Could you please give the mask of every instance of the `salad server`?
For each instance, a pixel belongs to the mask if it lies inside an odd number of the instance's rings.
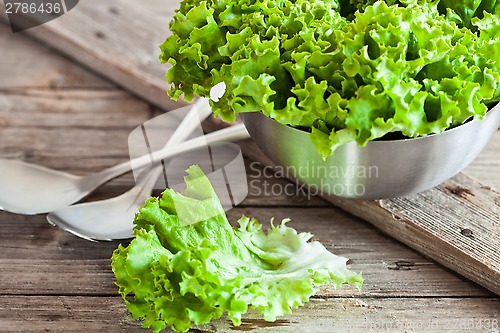
[[[146,155],[124,162],[91,175],[79,176],[33,164],[17,160],[5,159],[0,159],[0,210],[8,211],[13,213],[31,215],[46,213],[66,207],[82,199],[106,182],[130,171],[132,167],[138,169],[151,164],[152,156],[157,156],[157,161],[184,152],[184,149],[199,145],[203,146],[205,142],[203,136],[189,141],[192,143],[183,146],[167,147],[150,155]],[[193,109],[198,109],[202,111],[201,117],[206,118],[211,112],[207,99],[200,99],[193,105]],[[194,117],[198,118],[198,114],[193,112],[183,123],[184,132],[179,132],[180,142],[192,132],[187,130],[189,122],[199,123],[197,118],[195,122]],[[213,99],[220,93],[220,88],[214,86]]]

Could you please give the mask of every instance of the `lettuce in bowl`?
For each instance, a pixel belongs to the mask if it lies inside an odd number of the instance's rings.
[[[167,73],[167,81],[172,84],[169,94],[174,100],[182,96],[189,101],[195,96],[207,97],[212,87],[221,82],[225,83],[226,91],[220,101],[211,103],[214,113],[226,121],[234,121],[236,113],[260,111],[281,123],[307,130],[318,151],[326,157],[344,143],[354,141],[361,145],[394,132],[410,138],[434,134],[459,125],[470,119],[482,119],[490,106],[500,100],[500,1],[472,0],[465,1],[391,0],[384,1],[328,0],[204,0],[183,0],[170,25],[171,34],[161,46],[161,62],[172,64]]]

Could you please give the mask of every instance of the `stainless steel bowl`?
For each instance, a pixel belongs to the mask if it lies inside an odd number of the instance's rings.
[[[242,113],[242,119],[252,138],[264,153],[278,165],[281,173],[309,186],[311,190],[347,198],[376,199],[399,197],[420,192],[429,189],[454,176],[471,163],[487,144],[500,125],[500,104],[497,104],[482,121],[472,121],[441,133],[418,138],[386,141],[371,141],[364,147],[360,147],[354,142],[343,145],[324,161],[310,141],[308,133],[279,123],[259,113]]]

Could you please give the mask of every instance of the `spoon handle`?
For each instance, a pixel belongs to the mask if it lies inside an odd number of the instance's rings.
[[[212,112],[209,104],[209,100],[204,98],[200,98],[190,109],[188,113],[184,118],[165,145],[165,148],[179,143],[185,141],[197,126],[204,120],[209,117]]]
[[[232,142],[250,138],[250,136],[243,124],[238,124],[209,134],[185,141],[176,145],[163,148],[150,154],[144,155],[122,163],[108,169],[101,171],[98,175],[104,179],[104,182],[119,176],[131,170],[132,165],[136,168],[141,168],[153,164],[159,163],[161,160],[169,158],[182,153],[198,149],[211,144],[219,142]]]
[[[184,142],[175,146],[162,149],[152,153],[151,156],[154,163],[157,163],[164,159],[170,158],[181,153],[192,151],[215,143],[226,142],[232,142],[250,138],[250,136],[244,124],[237,124],[224,129],[219,130]],[[137,165],[142,162],[136,161]]]
[[[199,98],[196,103],[192,105],[189,111],[162,149],[175,145],[185,140],[193,131],[197,126],[211,114],[211,110],[208,99],[203,98]],[[150,162],[149,164],[155,164],[155,162],[151,160],[151,154],[146,154],[139,157],[119,164],[101,171],[88,177],[92,179],[90,183],[95,184],[92,186],[96,187],[133,169],[137,170],[147,165],[143,160],[149,158]],[[140,165],[135,164],[136,159],[140,161]],[[157,177],[160,175],[160,171],[157,171]],[[150,170],[151,173],[154,170]]]
[[[202,121],[209,117],[212,112],[209,104],[209,100],[201,97],[191,108],[187,115],[183,119],[177,128],[164,146],[164,149],[174,146],[186,140],[193,131],[200,125]],[[138,179],[135,187],[140,189],[138,200],[141,202],[146,200],[151,194],[151,192],[164,169],[162,165],[157,163],[152,166],[152,169],[146,169],[146,175],[142,178]],[[130,165],[135,169],[137,167],[130,161]]]
[[[210,100],[205,98],[199,98],[195,104],[193,105],[188,114],[183,120],[166,144],[162,150],[168,149],[171,146],[186,140],[200,122],[200,120],[205,120],[212,112],[209,104]],[[98,186],[108,181],[129,171],[133,168],[139,169],[149,164],[156,164],[162,159],[156,160],[152,159],[152,154],[148,154],[117,165],[113,167],[104,170],[90,177],[94,186]],[[212,100],[218,100],[225,92],[225,86],[222,82],[212,87],[210,92]],[[145,178],[158,178],[162,171],[159,167],[151,171],[155,177],[150,176]],[[146,183],[142,185],[150,185]]]

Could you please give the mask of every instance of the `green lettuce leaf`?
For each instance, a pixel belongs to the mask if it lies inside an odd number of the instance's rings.
[[[326,157],[347,142],[355,141],[361,146],[395,131],[412,138],[441,132],[461,124],[470,119],[482,119],[490,106],[500,101],[500,0],[364,0],[241,0],[236,2],[225,0],[184,0],[170,25],[172,33],[161,46],[161,61],[173,64],[167,75],[167,81],[173,85],[169,93],[174,99],[184,95],[188,101],[196,95],[208,98],[211,87],[223,81],[227,91],[220,100],[212,103],[213,113],[226,121],[233,121],[239,112],[261,112],[283,124],[306,129],[319,153]]]
[[[346,258],[339,257],[329,252],[318,242],[309,241],[312,235],[308,233],[299,233],[287,225],[288,219],[277,225],[271,224],[266,234],[257,220],[243,216],[238,222],[238,227],[231,226],[208,179],[196,165],[187,169],[186,192],[182,195],[170,189],[165,190],[161,198],[150,198],[140,210],[135,219],[134,238],[127,247],[121,245],[112,255],[112,266],[120,293],[134,318],[144,320],[143,326],[158,332],[170,325],[175,331],[187,331],[194,325],[204,324],[225,314],[236,325],[240,325],[242,315],[251,307],[257,309],[267,321],[273,321],[279,316],[290,313],[292,309],[302,305],[317,291],[320,285],[330,283],[337,287],[346,282],[360,288],[362,283],[361,275],[346,269]],[[191,216],[197,223],[184,223],[177,213],[188,209],[192,204],[199,206]]]

